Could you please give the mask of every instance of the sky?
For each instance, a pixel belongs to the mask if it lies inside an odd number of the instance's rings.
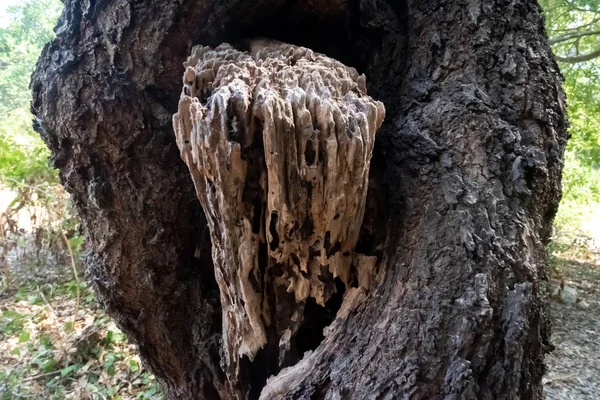
[[[11,5],[18,4],[19,2],[19,0],[0,0],[0,12],[4,12],[6,8],[7,7]]]
[[[19,3],[19,0],[0,0],[0,27],[5,27],[8,22],[8,20],[6,12],[8,7]]]

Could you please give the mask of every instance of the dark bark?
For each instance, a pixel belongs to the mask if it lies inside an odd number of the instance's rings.
[[[52,159],[81,216],[88,249],[88,275],[110,314],[138,347],[145,362],[162,381],[171,399],[259,397],[268,398],[406,398],[542,398],[543,355],[549,348],[549,323],[546,313],[545,249],[560,196],[560,178],[567,126],[559,73],[546,39],[537,2],[528,0],[402,1],[368,0],[291,2],[272,0],[250,1],[165,1],[103,0],[84,2],[68,0],[54,40],[44,51],[32,80],[37,127],[52,152]],[[370,96],[385,103],[386,119],[376,138],[367,211],[357,251],[380,257],[380,273],[368,292],[348,296],[338,314],[319,344],[322,321],[301,331],[312,353],[282,372],[275,367],[266,352],[251,363],[244,359],[242,378],[228,383],[220,363],[221,311],[210,253],[208,229],[187,168],[178,154],[170,117],[177,109],[183,66],[192,45],[240,42],[256,35],[313,48],[365,72]]]

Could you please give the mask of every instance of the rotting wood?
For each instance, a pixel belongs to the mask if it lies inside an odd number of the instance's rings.
[[[267,341],[269,325],[275,330],[279,348],[281,366],[290,350],[290,341],[302,323],[305,302],[310,296],[322,307],[336,290],[335,279],[339,278],[346,286],[361,286],[367,290],[376,271],[376,258],[354,254],[365,209],[369,168],[376,132],[384,120],[384,105],[367,96],[365,77],[352,68],[309,49],[276,42],[257,41],[250,44],[250,52],[242,52],[226,44],[215,48],[197,46],[185,64],[184,85],[178,112],[172,119],[182,157],[188,166],[210,227],[216,278],[220,288],[223,317],[223,349],[229,377],[235,381],[239,375],[240,357],[247,356],[251,361]]]

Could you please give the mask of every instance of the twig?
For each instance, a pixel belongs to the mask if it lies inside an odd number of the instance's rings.
[[[11,283],[10,276],[10,270],[7,257],[8,251],[7,237],[4,231],[4,227],[2,221],[4,217],[7,221],[9,223],[7,215],[4,212],[0,214],[0,237],[2,245],[2,249],[1,260],[4,267],[3,268],[6,281],[6,288],[9,288]]]
[[[55,311],[51,305],[46,298],[43,292],[38,288],[38,292],[40,295],[42,299],[50,311],[51,311],[53,319],[56,321],[58,320],[57,315]]]
[[[570,32],[580,30],[581,28],[585,28],[591,26],[597,22],[599,22],[600,20],[600,18],[594,18],[591,22],[575,27],[571,28],[559,29],[553,30],[553,32]]]
[[[20,186],[29,188],[39,192],[47,196],[47,197],[55,199],[56,197],[55,195],[48,192],[36,186],[29,185],[7,177],[3,176],[2,179],[5,180],[9,181],[15,184]]]
[[[132,383],[137,379],[143,374],[144,370],[140,367],[139,371],[132,377],[129,379],[124,380],[118,385],[116,390],[115,393],[118,394],[121,390],[125,389],[125,387],[128,383]]]
[[[563,57],[559,56],[555,56],[556,60],[562,62],[571,63],[575,63],[589,61],[595,58],[600,57],[600,48],[592,52],[587,54],[574,56],[569,56]]]
[[[591,30],[593,31],[578,32],[572,33],[557,37],[553,38],[549,38],[548,42],[551,45],[566,41],[573,39],[582,38],[580,37],[589,36],[600,35],[600,30]]]
[[[71,264],[76,285],[77,289],[77,297],[76,304],[75,313],[73,317],[73,327],[74,327],[77,316],[79,310],[80,298],[80,292],[79,281],[75,262],[71,246],[62,228],[59,228],[62,237],[67,247],[69,255],[71,260]]]
[[[16,390],[12,390],[11,393],[13,394],[13,398],[33,398],[37,395],[35,394],[31,394],[31,395],[23,393],[17,392]]]
[[[62,372],[59,369],[58,371],[54,371],[46,373],[36,375],[26,378],[22,379],[21,382],[27,382],[39,379],[40,378],[46,377],[59,374]]]

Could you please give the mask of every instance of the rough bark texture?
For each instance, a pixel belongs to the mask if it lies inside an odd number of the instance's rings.
[[[107,309],[138,347],[145,362],[164,383],[170,398],[284,398],[447,399],[542,398],[543,353],[548,350],[549,326],[545,310],[545,245],[560,196],[561,161],[567,135],[559,73],[546,41],[538,5],[530,0],[386,1],[382,0],[244,1],[68,1],[54,41],[45,49],[32,80],[37,127],[52,151],[52,158],[81,215],[89,252],[88,273]],[[242,357],[237,380],[228,379],[223,355],[221,300],[211,257],[209,232],[188,171],[177,147],[170,116],[177,111],[184,63],[195,44],[214,46],[227,42],[243,50],[255,36],[306,46],[357,69],[369,82],[369,95],[385,104],[386,119],[376,138],[363,224],[356,251],[380,262],[379,272],[369,291],[354,288],[324,307],[306,302],[304,327],[296,333],[301,360],[282,366],[267,344],[252,360]]]

